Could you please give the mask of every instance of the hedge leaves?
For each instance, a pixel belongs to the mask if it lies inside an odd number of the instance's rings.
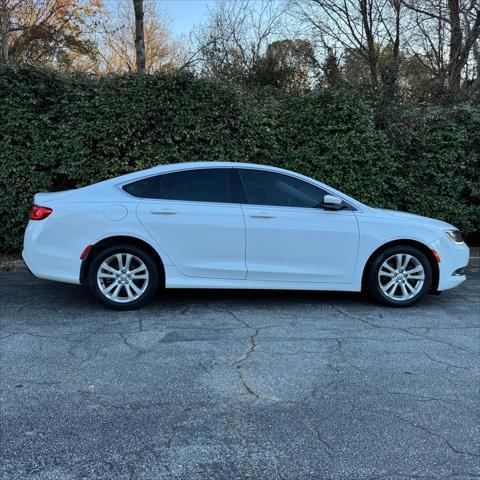
[[[374,125],[375,113],[373,104],[351,91],[318,90],[302,94],[287,95],[275,90],[250,90],[182,74],[155,76],[122,76],[92,77],[84,75],[69,76],[49,70],[23,66],[0,69],[0,252],[19,252],[28,210],[35,192],[68,189],[158,164],[196,160],[218,160],[266,163],[294,170],[319,179],[371,205],[399,209],[443,219],[458,226],[473,241],[478,240],[480,217],[480,107],[467,105],[453,107],[421,106],[398,106],[386,128],[380,129]]]

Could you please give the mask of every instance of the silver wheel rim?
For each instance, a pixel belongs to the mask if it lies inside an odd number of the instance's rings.
[[[422,263],[414,256],[404,253],[398,253],[387,258],[382,264],[379,270],[378,277],[379,286],[384,295],[389,298],[396,301],[406,301],[411,299],[418,295],[424,285],[425,277],[425,272]]]
[[[102,294],[110,300],[119,303],[129,303],[141,297],[147,288],[149,281],[149,273],[147,268],[143,261],[135,255],[128,253],[117,253],[104,260],[97,271],[97,284]]]

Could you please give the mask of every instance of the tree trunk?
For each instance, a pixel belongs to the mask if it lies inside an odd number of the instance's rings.
[[[0,0],[0,27],[1,47],[0,64],[6,64],[8,61],[9,47],[8,43],[9,31],[9,24],[8,13],[6,4],[7,0]]]
[[[400,40],[401,36],[401,0],[391,0],[392,6],[395,12],[395,35],[393,45],[392,60],[391,64],[389,68],[390,72],[390,88],[394,90],[398,86],[399,68]]]
[[[451,88],[455,88],[460,86],[461,74],[462,70],[465,66],[468,60],[469,55],[475,43],[480,37],[480,10],[478,10],[473,26],[469,27],[467,35],[464,41],[461,31],[459,37],[453,38],[453,30],[457,28],[452,24],[450,55],[450,59],[447,70],[448,76],[448,86]],[[458,27],[460,27],[460,18],[458,15]],[[460,42],[459,46],[456,42]],[[459,1],[457,0],[449,0],[452,1]]]
[[[372,2],[365,0],[360,0],[359,4],[361,16],[367,42],[367,59],[369,67],[371,79],[371,85],[375,90],[378,86],[378,54],[372,29]]]
[[[463,39],[460,17],[460,9],[459,0],[448,0],[449,16],[451,28],[450,31],[450,48],[448,69],[447,73],[448,81],[448,87],[453,89],[460,87],[460,77],[459,64],[462,51]]]
[[[478,41],[476,41],[473,46],[472,48],[476,66],[475,71],[476,75],[472,85],[472,89],[477,92],[480,93],[480,47],[478,43]]]
[[[136,60],[136,65],[137,73],[142,74],[146,73],[145,51],[144,36],[144,25],[143,21],[144,17],[143,6],[143,0],[133,0],[135,16],[135,38]]]

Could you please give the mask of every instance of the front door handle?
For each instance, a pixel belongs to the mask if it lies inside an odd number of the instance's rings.
[[[252,218],[264,219],[268,219],[277,218],[275,217],[277,216],[272,214],[259,212],[259,213],[252,214],[248,215]]]
[[[156,215],[172,215],[177,213],[177,212],[171,209],[162,209],[160,210],[152,211],[149,213]]]

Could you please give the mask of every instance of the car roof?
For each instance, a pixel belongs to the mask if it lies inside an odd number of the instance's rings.
[[[117,177],[107,180],[108,183],[121,183],[134,180],[140,178],[158,174],[189,169],[213,168],[217,167],[256,168],[264,170],[276,171],[298,175],[294,172],[272,166],[259,164],[240,162],[210,161],[193,161],[191,162],[183,162],[164,164],[158,165],[145,170],[141,170]]]
[[[235,167],[240,168],[244,167],[249,168],[255,168],[277,170],[288,171],[277,167],[268,165],[242,162],[211,161],[193,161],[189,162],[183,162],[160,165],[152,168],[166,170],[174,170],[188,168],[198,168],[221,167]]]

